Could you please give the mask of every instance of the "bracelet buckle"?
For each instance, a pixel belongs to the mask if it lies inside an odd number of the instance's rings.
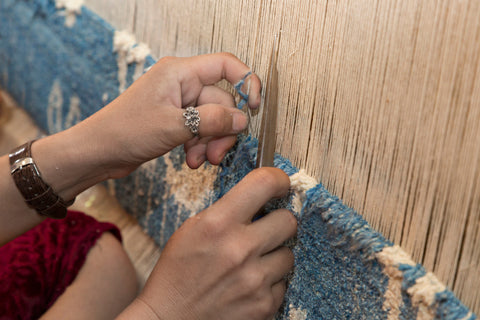
[[[24,157],[26,158],[19,159],[14,162],[11,166],[11,174],[13,174],[17,171],[28,165],[33,165],[34,169],[39,176],[39,172],[35,164],[35,163],[31,157]]]

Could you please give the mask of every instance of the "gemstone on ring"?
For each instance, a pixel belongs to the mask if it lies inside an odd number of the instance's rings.
[[[194,135],[198,135],[198,127],[199,129],[200,120],[199,111],[192,106],[188,106],[183,114],[183,116],[185,119],[185,126],[190,129],[190,130]]]

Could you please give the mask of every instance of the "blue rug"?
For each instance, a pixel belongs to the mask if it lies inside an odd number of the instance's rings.
[[[292,244],[296,259],[295,269],[290,278],[284,305],[275,318],[296,320],[311,319],[476,319],[475,315],[466,307],[430,273],[410,259],[400,247],[394,245],[373,229],[354,211],[328,192],[323,186],[292,165],[287,159],[277,156],[274,164],[291,176],[293,188],[289,196],[270,205],[272,209],[279,206],[288,206],[295,214],[299,223],[298,236]],[[50,0],[0,0],[0,83],[33,117],[41,127],[50,133],[58,132],[84,119],[115,98],[151,65],[155,63],[145,46],[136,44],[133,38],[125,33],[118,32],[102,19],[84,7],[74,8],[63,7]],[[126,178],[108,183],[110,189],[150,236],[162,247],[183,221],[217,200],[253,168],[256,155],[256,140],[248,136],[240,136],[238,142],[218,168],[207,164],[196,170],[190,170],[184,163],[185,157],[181,148],[176,149],[163,157],[145,164]]]

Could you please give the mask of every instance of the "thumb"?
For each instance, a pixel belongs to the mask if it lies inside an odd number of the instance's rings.
[[[225,106],[218,104],[205,104],[194,108],[199,112],[198,116],[200,119],[198,127],[198,136],[203,137],[219,137],[238,134],[246,128],[248,124],[248,119],[244,112],[235,108]],[[178,126],[178,134],[175,135],[181,144],[191,139],[195,136],[188,127],[183,124],[182,126]],[[186,119],[183,115],[185,113],[185,109],[181,109],[182,121],[184,124]]]

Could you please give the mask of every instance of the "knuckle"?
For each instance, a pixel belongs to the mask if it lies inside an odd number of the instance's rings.
[[[222,56],[226,58],[238,58],[235,55],[229,52],[220,52],[222,53],[218,53]]]
[[[258,183],[265,187],[272,187],[277,185],[277,180],[275,175],[271,168],[261,168],[253,171],[252,172],[253,177],[256,181]]]
[[[228,270],[232,270],[243,264],[245,260],[245,255],[244,255],[240,252],[236,251],[232,251],[224,250],[223,255],[222,253],[223,258],[222,259],[224,267]]]
[[[243,230],[239,230],[236,237],[232,237],[231,245],[236,251],[240,252],[248,258],[254,256],[257,252],[259,248],[259,244],[257,239],[250,233],[244,228]]]
[[[253,178],[260,184],[265,188],[272,189],[273,191],[273,195],[277,197],[283,196],[287,193],[290,186],[290,180],[288,176],[285,172],[280,169],[271,167],[264,167],[252,171]]]
[[[156,64],[161,65],[168,64],[166,65],[171,64],[177,60],[178,58],[171,56],[165,56],[158,60]]]
[[[219,133],[223,133],[227,130],[227,126],[225,122],[225,117],[224,112],[221,108],[217,107],[213,108],[210,108],[208,117],[209,121],[209,126],[214,129],[214,131]]]
[[[242,281],[244,289],[247,294],[251,294],[258,293],[259,291],[263,286],[266,283],[266,279],[265,275],[257,270],[246,270],[243,275],[243,281]]]
[[[244,264],[247,260],[249,256],[248,252],[238,239],[226,243],[228,244],[224,246],[224,250],[223,254],[225,263],[227,264],[230,269],[236,268]]]
[[[227,225],[226,221],[221,216],[210,214],[205,214],[198,222],[198,226],[199,231],[201,231],[205,238],[212,239],[217,239],[222,237],[225,232]],[[189,218],[189,220],[191,219],[193,218]]]

